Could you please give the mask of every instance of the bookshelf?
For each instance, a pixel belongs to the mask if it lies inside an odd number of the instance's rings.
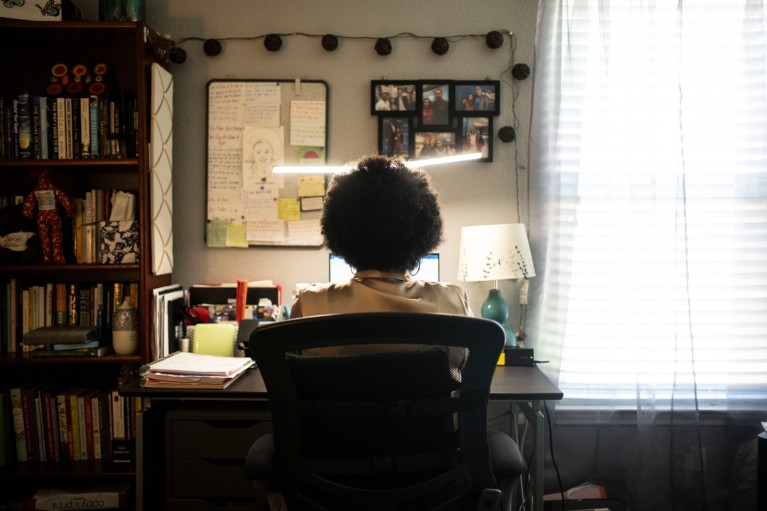
[[[0,392],[16,388],[31,388],[40,383],[49,384],[51,394],[78,388],[110,391],[150,359],[151,311],[152,289],[171,284],[171,274],[154,275],[152,269],[150,181],[151,65],[156,62],[166,67],[167,42],[141,22],[37,22],[0,20],[0,43],[14,50],[3,52],[0,56],[4,79],[0,83],[0,98],[14,98],[26,91],[32,96],[77,98],[97,96],[109,105],[112,100],[118,112],[105,114],[106,127],[96,124],[93,142],[98,154],[91,150],[59,155],[48,144],[48,154],[32,152],[23,156],[8,150],[15,140],[0,151],[0,194],[12,202],[30,193],[35,186],[38,169],[48,168],[52,183],[70,198],[83,198],[91,190],[120,190],[134,194],[139,237],[138,262],[123,264],[103,264],[97,256],[93,262],[78,263],[73,241],[76,237],[73,228],[65,229],[65,262],[43,263],[37,258],[18,256],[0,258],[0,294],[4,295],[0,320]],[[35,286],[54,290],[57,284],[74,285],[83,289],[111,288],[117,282],[135,293],[140,324],[138,353],[130,355],[107,355],[96,357],[33,357],[23,351],[19,316],[12,332],[8,306],[11,281],[17,291]],[[0,506],[22,502],[37,488],[64,483],[96,485],[116,481],[135,482],[136,473],[132,463],[119,463],[104,452],[97,458],[91,450],[82,459],[69,459],[63,454],[62,437],[59,446],[48,445],[46,456],[23,462],[0,451]],[[80,91],[75,86],[68,93],[64,82],[62,93],[53,94],[49,86],[61,73],[60,63],[67,67],[69,84],[75,80],[74,67],[84,64],[86,71]],[[106,64],[102,88],[96,87],[91,95],[87,85],[97,81],[95,67]],[[123,412],[133,413],[142,406],[139,400],[124,405]],[[33,121],[33,136],[39,146],[41,136]],[[128,437],[134,436],[129,419],[124,421]],[[111,304],[104,302],[105,314],[111,314]],[[94,404],[92,421],[100,413]],[[102,431],[114,426],[105,424],[102,416]],[[67,218],[64,225],[72,225],[72,220]],[[54,428],[55,422],[41,427]],[[51,99],[43,104],[50,109]],[[5,124],[1,134],[8,135]],[[96,393],[84,392],[87,397]]]

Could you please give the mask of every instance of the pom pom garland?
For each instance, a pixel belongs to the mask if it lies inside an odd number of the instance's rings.
[[[337,49],[339,43],[338,39],[335,35],[327,34],[322,37],[322,46],[326,51],[331,52]]]
[[[280,50],[282,46],[282,39],[279,35],[275,34],[270,34],[265,37],[264,45],[267,50],[271,52],[276,52]]]

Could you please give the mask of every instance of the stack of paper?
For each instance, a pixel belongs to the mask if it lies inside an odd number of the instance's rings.
[[[227,357],[185,352],[176,352],[168,356],[144,366],[140,369],[141,386],[148,388],[187,388],[210,389],[224,389],[232,383],[250,367],[254,365],[254,361],[246,357]]]

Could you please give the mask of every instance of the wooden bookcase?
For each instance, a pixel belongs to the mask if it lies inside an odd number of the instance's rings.
[[[5,49],[0,56],[3,79],[0,83],[0,97],[12,97],[25,88],[32,94],[45,95],[54,65],[62,63],[70,67],[80,63],[90,67],[97,63],[108,64],[109,86],[135,97],[138,122],[136,131],[137,153],[117,158],[24,160],[5,157],[0,160],[0,195],[26,196],[35,185],[34,170],[43,167],[50,169],[51,181],[71,197],[83,197],[86,191],[96,189],[129,191],[136,195],[136,217],[139,227],[139,262],[131,264],[78,263],[74,262],[47,264],[35,261],[0,262],[0,279],[3,294],[11,278],[20,286],[43,285],[49,283],[88,285],[96,283],[135,283],[138,289],[139,349],[136,355],[109,355],[98,357],[31,357],[18,352],[12,354],[4,345],[0,363],[0,390],[43,382],[65,387],[116,388],[119,379],[149,360],[152,323],[152,289],[171,284],[171,274],[154,275],[152,271],[150,181],[151,64],[156,62],[167,67],[165,59],[168,43],[141,22],[29,22],[0,20],[0,43]],[[109,461],[91,460],[76,461],[19,462],[15,460],[0,467],[0,505],[21,501],[37,488],[66,483],[94,484],[116,480],[134,482],[136,475],[132,465],[119,466]],[[20,329],[15,341],[20,346]]]

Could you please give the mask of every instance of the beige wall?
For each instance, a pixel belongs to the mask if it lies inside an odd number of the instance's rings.
[[[223,41],[224,53],[211,59],[202,52],[202,42],[190,41],[182,45],[189,56],[184,64],[171,66],[175,84],[174,149],[174,281],[186,286],[202,282],[272,279],[283,286],[287,303],[295,284],[326,279],[326,249],[285,249],[281,248],[209,249],[204,241],[206,165],[205,156],[206,81],[216,78],[296,78],[325,80],[329,85],[329,160],[340,163],[358,158],[377,149],[377,121],[369,112],[371,79],[506,79],[501,88],[501,114],[494,119],[494,163],[459,164],[430,171],[440,195],[446,223],[445,242],[440,248],[443,280],[456,281],[460,228],[465,225],[517,222],[517,196],[523,198],[520,207],[525,221],[528,128],[531,108],[532,78],[516,83],[517,100],[513,101],[509,62],[533,64],[536,2],[532,0],[439,0],[373,2],[354,0],[296,0],[277,2],[258,0],[230,0],[223,2],[196,0],[148,0],[146,17],[148,25],[175,40],[187,37],[218,38],[255,36],[270,33],[304,33],[378,37],[407,32],[431,37],[486,33],[491,30],[510,30],[514,35],[514,55],[507,35],[502,49],[490,50],[482,37],[455,41],[446,55],[437,57],[430,49],[431,39],[392,39],[394,51],[384,58],[374,51],[374,41],[342,39],[335,53],[322,50],[319,39],[298,36],[284,37],[282,50],[274,54],[265,50],[262,39],[249,41]],[[488,283],[466,284],[476,313],[489,289]],[[499,126],[515,125],[518,136],[517,143],[504,144],[496,137]],[[77,1],[87,17],[97,16],[97,1]],[[514,171],[518,160],[519,177]],[[510,287],[505,294],[512,300]]]

